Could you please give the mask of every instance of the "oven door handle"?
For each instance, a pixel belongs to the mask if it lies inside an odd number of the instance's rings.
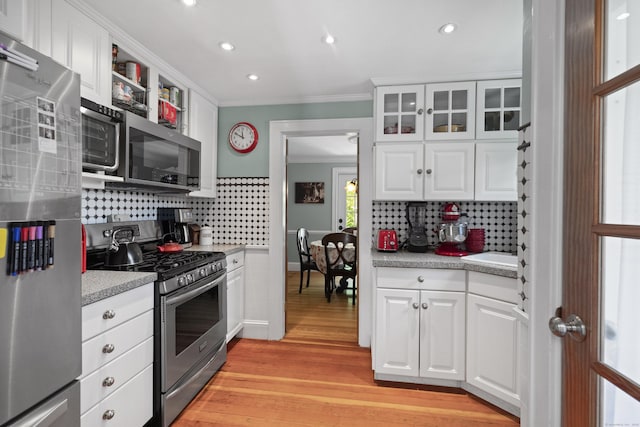
[[[179,293],[176,295],[167,297],[166,301],[166,305],[178,305],[213,288],[214,287],[219,285],[224,282],[225,275],[223,275],[206,285],[198,287],[187,292],[183,293]]]
[[[187,387],[195,380],[215,361],[223,347],[226,346],[226,339],[224,339],[212,358],[200,369],[199,368],[198,372],[191,376],[191,378],[181,385],[176,389],[167,395],[166,400],[168,400],[175,395],[179,394],[183,389]]]

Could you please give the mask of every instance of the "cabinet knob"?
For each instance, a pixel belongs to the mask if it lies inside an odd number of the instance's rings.
[[[107,320],[108,319],[112,319],[114,318],[116,314],[114,310],[108,310],[103,313],[103,319]]]
[[[238,259],[233,259],[233,264],[238,264],[239,263]]]
[[[115,411],[113,410],[108,410],[104,412],[102,417],[104,421],[105,420],[111,420],[115,415]]]
[[[428,304],[426,303],[422,303],[422,308],[424,309],[428,309]]]
[[[421,107],[420,109],[418,109],[417,113],[418,115],[422,115],[424,111]]]
[[[106,354],[112,353],[114,351],[115,347],[113,344],[107,344],[102,348],[102,352]]]
[[[418,279],[417,277],[418,282],[423,283],[424,281],[424,277],[422,276],[418,276]]]
[[[417,172],[418,175],[421,175],[423,171],[422,169],[418,169]]]
[[[414,309],[418,309],[419,308],[419,304],[417,303],[413,303],[412,305]]]
[[[432,108],[428,108],[427,110],[427,114],[431,115],[433,113],[433,109]]]
[[[104,379],[102,385],[105,387],[110,387],[115,383],[115,379],[112,377],[108,377]]]
[[[426,172],[428,175],[432,174],[432,169],[427,169]]]

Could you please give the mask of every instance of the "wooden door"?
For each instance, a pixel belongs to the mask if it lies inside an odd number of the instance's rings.
[[[640,25],[640,1],[575,0],[566,3],[565,86],[565,173],[563,307],[557,318],[567,321],[570,315],[578,315],[586,325],[585,336],[581,342],[578,331],[567,333],[563,341],[563,426],[640,425],[640,311],[638,307],[640,292],[637,280],[640,273],[640,192],[638,188],[640,164],[640,65],[639,29]]]

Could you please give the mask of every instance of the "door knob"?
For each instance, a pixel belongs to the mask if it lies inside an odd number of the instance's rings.
[[[572,314],[568,316],[565,322],[561,317],[555,316],[549,319],[549,328],[553,334],[559,337],[563,337],[568,334],[573,339],[577,341],[583,341],[586,337],[587,332],[586,327],[581,318],[576,315]]]

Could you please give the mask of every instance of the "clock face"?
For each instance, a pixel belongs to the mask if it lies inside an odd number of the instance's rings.
[[[258,140],[258,133],[255,127],[249,123],[245,122],[241,122],[234,125],[229,132],[229,142],[232,148],[238,152],[243,153],[251,152],[256,147]]]

